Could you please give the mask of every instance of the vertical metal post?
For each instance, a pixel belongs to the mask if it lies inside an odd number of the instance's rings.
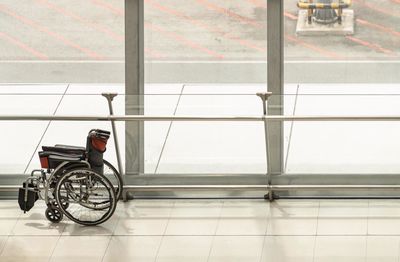
[[[144,26],[144,0],[125,0],[125,92],[126,96],[125,103],[125,114],[139,115],[144,113]],[[139,174],[144,172],[144,126],[143,122],[129,121],[125,123],[125,174]]]
[[[283,103],[284,85],[284,68],[283,64],[284,60],[284,22],[283,18],[284,10],[284,1],[280,0],[267,0],[268,9],[267,10],[267,52],[268,58],[267,66],[268,92],[274,93],[270,98],[269,96],[267,112],[269,116],[274,115],[283,115],[284,113]],[[271,172],[271,176],[282,174],[284,169],[283,142],[283,123],[276,121],[268,123],[269,147]]]
[[[271,167],[269,144],[268,123],[268,122],[264,117],[264,124],[265,144],[266,154],[267,174],[267,182],[268,186],[271,186],[272,182],[271,176],[272,172]],[[267,102],[268,98],[273,94],[269,92],[266,93],[257,93],[256,95],[260,97],[262,101],[263,109],[263,117],[267,116]],[[271,202],[273,199],[273,191],[270,189],[268,193],[268,197]]]
[[[116,153],[118,166],[119,172],[122,176],[123,172],[122,161],[121,159],[119,145],[116,127],[115,125],[115,121],[113,120],[111,120],[112,129],[113,133],[114,140]],[[113,108],[112,103],[113,99],[118,95],[115,93],[103,93],[102,96],[103,96],[107,99],[109,108],[109,111],[110,115],[113,115]]]

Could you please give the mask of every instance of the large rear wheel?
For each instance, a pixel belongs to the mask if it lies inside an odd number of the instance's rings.
[[[120,199],[121,197],[122,192],[123,188],[123,180],[121,175],[117,170],[111,163],[106,160],[103,160],[104,164],[104,170],[103,174],[107,177],[114,186],[115,191],[116,193],[117,199]]]
[[[97,225],[106,221],[111,217],[115,210],[117,201],[115,190],[111,182],[103,175],[99,174],[88,168],[79,168],[69,171],[59,179],[55,190],[56,200],[60,209],[68,218],[77,223],[90,226]]]

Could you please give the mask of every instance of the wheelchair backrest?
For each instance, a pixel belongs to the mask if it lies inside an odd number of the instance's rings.
[[[107,142],[110,136],[110,132],[108,131],[98,129],[94,129],[89,132],[87,139],[87,151],[90,152],[94,149],[95,150],[101,153],[105,153],[106,149]]]

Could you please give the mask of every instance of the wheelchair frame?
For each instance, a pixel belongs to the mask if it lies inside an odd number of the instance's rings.
[[[72,220],[80,224],[87,225],[96,225],[105,221],[111,217],[114,211],[119,197],[122,193],[122,189],[123,185],[122,178],[116,169],[110,163],[103,159],[103,154],[105,151],[105,146],[110,134],[108,131],[94,129],[89,132],[86,148],[70,146],[43,147],[44,152],[39,152],[39,156],[41,160],[42,169],[38,169],[32,170],[30,176],[25,182],[19,193],[19,204],[24,213],[30,210],[38,199],[44,200],[47,206],[46,213],[47,219],[56,223],[61,221],[64,214]],[[60,196],[56,189],[60,187],[59,182],[63,181],[63,177],[68,175],[72,176],[76,173],[80,174],[79,179],[73,181],[81,183],[79,187],[80,192],[78,204],[89,209],[98,211],[109,209],[106,214],[96,221],[83,221],[74,217],[66,211],[70,203],[77,203],[75,202],[65,202],[59,201]],[[113,184],[110,181],[102,172],[98,172],[90,163],[91,158],[90,154],[93,150],[93,143],[97,143],[94,137],[104,139],[104,134],[106,139],[101,141],[104,145],[104,149],[97,150],[96,154],[100,154],[101,158],[95,159],[97,162],[101,161],[101,171],[103,171],[105,163],[112,171],[117,180],[119,193],[118,196]],[[89,201],[90,196],[98,196],[102,194],[91,192],[105,188],[109,195],[109,202],[105,201],[100,203],[91,202],[88,204],[83,204],[82,199]],[[72,194],[66,187],[67,196],[61,196],[67,198],[73,195],[77,195],[74,188],[67,183],[73,189]],[[61,163],[55,165],[50,161],[57,161],[51,158],[52,156],[61,158]],[[73,154],[74,150],[81,152],[81,154]],[[66,160],[76,158],[76,160],[70,160],[62,161],[63,156]],[[82,185],[84,185],[86,192],[82,191]],[[106,203],[102,208],[96,206]],[[102,184],[102,186],[94,186],[97,184]],[[81,182],[85,179],[85,183]],[[70,184],[74,184],[71,180]]]

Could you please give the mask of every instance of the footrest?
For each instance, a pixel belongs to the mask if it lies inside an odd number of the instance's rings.
[[[33,208],[34,204],[39,197],[37,192],[36,192],[35,188],[32,184],[28,184],[27,188],[26,185],[26,181],[24,184],[23,182],[23,187],[19,188],[18,201],[20,208],[24,213],[28,211]]]

